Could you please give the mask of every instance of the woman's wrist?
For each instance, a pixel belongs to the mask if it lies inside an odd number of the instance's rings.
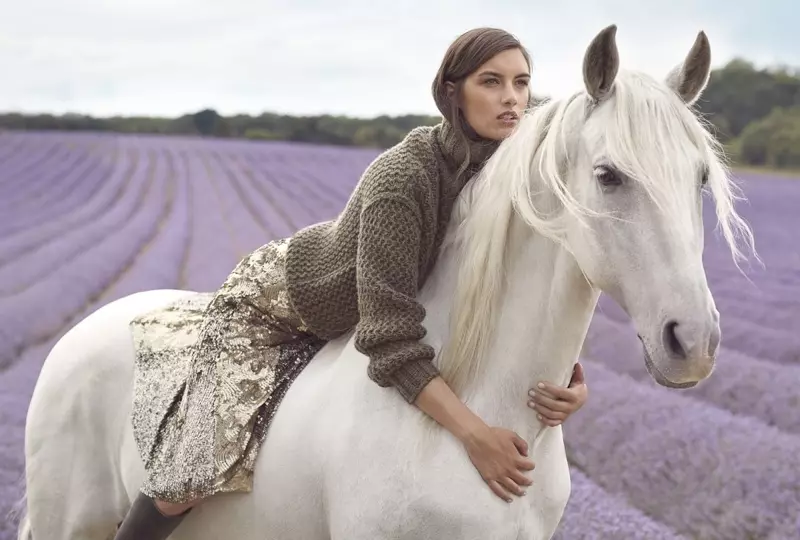
[[[435,420],[463,443],[466,444],[473,440],[479,432],[487,427],[484,421],[467,407],[450,388],[441,376],[437,376],[428,383],[420,393],[415,402],[416,406]]]

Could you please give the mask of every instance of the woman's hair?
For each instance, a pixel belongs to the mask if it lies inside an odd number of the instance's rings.
[[[433,97],[438,109],[451,125],[456,135],[466,144],[468,138],[477,138],[477,135],[465,119],[459,107],[464,80],[482,65],[501,52],[512,49],[519,49],[531,69],[531,59],[529,53],[516,37],[500,28],[481,27],[467,31],[456,38],[447,50],[432,84]],[[450,81],[455,86],[454,99],[449,98],[447,85]]]

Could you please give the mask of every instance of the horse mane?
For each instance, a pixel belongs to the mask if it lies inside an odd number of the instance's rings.
[[[439,370],[454,392],[460,396],[479,373],[492,337],[506,278],[508,237],[512,220],[519,216],[535,231],[570,250],[566,237],[567,227],[576,219],[585,224],[584,218],[596,213],[580,204],[567,189],[568,164],[576,151],[580,133],[594,106],[583,91],[565,100],[547,101],[526,111],[514,132],[502,142],[483,168],[462,191],[452,216],[457,226],[445,242],[463,246],[454,302],[450,317],[451,334],[439,357]],[[743,198],[730,177],[723,161],[722,148],[696,113],[665,85],[642,73],[619,71],[608,106],[614,106],[612,121],[602,126],[609,159],[620,170],[641,184],[662,210],[676,209],[687,204],[679,184],[700,175],[699,167],[704,165],[708,174],[707,190],[713,195],[718,219],[735,262],[743,257],[736,240],[742,237],[753,247],[752,232],[734,209],[734,200]],[[701,152],[702,165],[684,160],[669,162],[663,157],[685,155],[689,143],[694,153]],[[543,197],[538,205],[534,201],[536,195]]]

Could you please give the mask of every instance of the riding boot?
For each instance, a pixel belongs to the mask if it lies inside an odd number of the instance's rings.
[[[166,540],[191,510],[191,508],[178,515],[172,516],[166,516],[157,508],[153,499],[139,492],[133,504],[114,537],[114,540]]]

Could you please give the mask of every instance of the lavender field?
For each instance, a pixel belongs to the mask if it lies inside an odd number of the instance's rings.
[[[74,133],[0,133],[0,462],[0,540],[15,539],[13,519],[6,517],[18,495],[23,468],[23,438],[26,409],[45,354],[70,326],[102,305],[134,292],[153,288],[215,289],[243,255],[261,244],[337,214],[376,150],[191,138]],[[603,298],[591,326],[585,360],[590,402],[564,426],[573,475],[573,493],[559,533],[560,540],[601,539],[645,539],[786,540],[800,537],[800,243],[792,238],[800,229],[800,180],[743,174],[738,177],[749,201],[739,207],[755,231],[759,253],[767,268],[745,266],[747,277],[741,276],[714,230],[713,217],[708,213],[706,266],[722,317],[723,348],[716,372],[708,382],[693,390],[671,391],[654,385],[646,372],[635,333],[617,307]]]

